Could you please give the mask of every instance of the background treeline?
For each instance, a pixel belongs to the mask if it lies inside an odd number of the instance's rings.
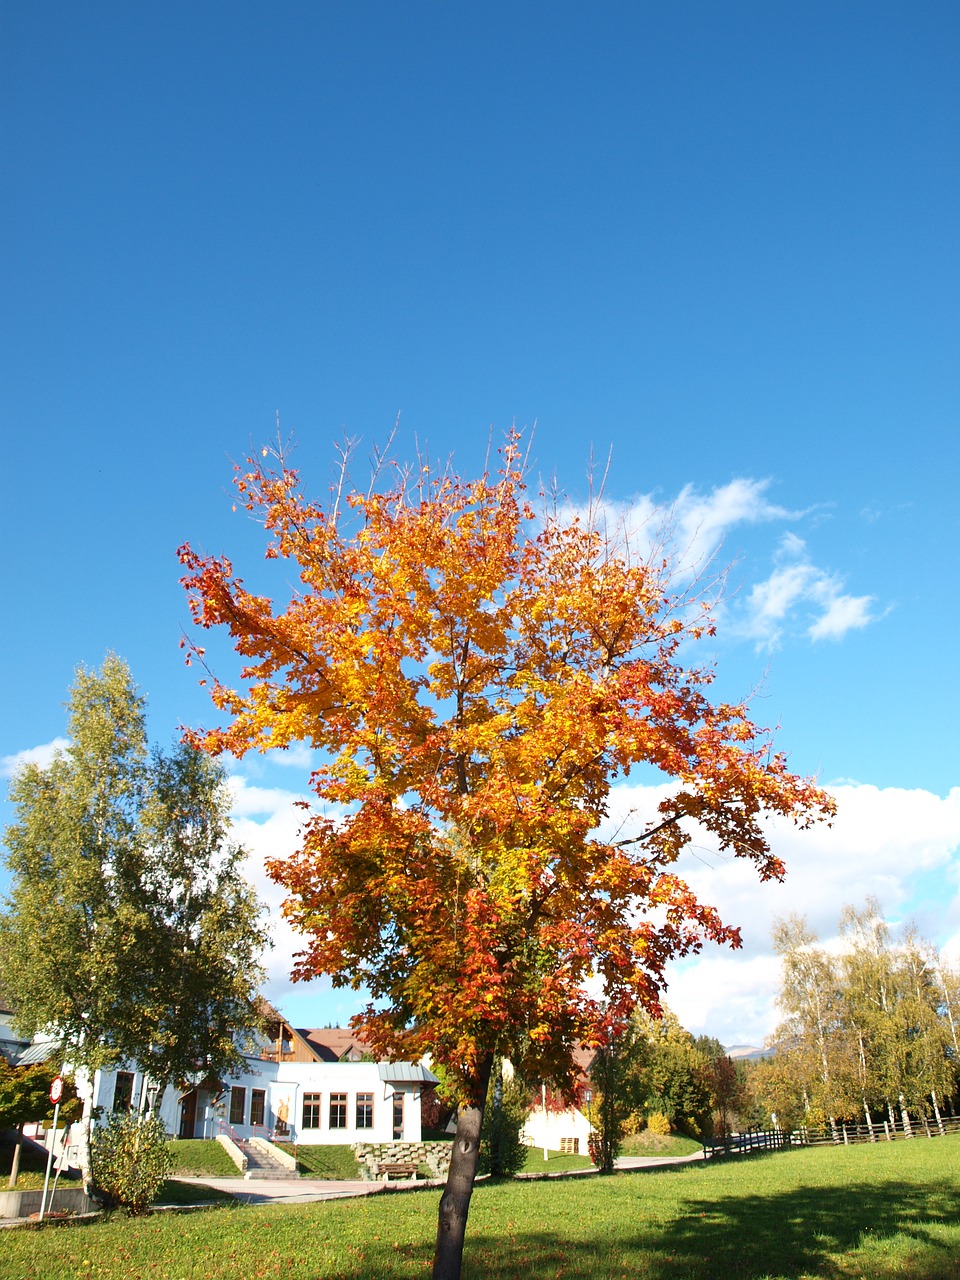
[[[753,1128],[770,1129],[888,1123],[909,1133],[919,1119],[957,1115],[960,1080],[960,974],[944,963],[936,948],[910,927],[894,936],[875,898],[862,908],[844,907],[836,941],[827,949],[800,916],[777,922],[773,945],[783,964],[779,1005],[784,1017],[759,1060],[731,1059],[715,1038],[691,1036],[668,1009],[660,1020],[638,1011],[625,1030],[598,1051],[590,1071],[590,1088],[584,1108],[596,1129],[590,1152],[599,1167],[611,1168],[625,1137],[646,1131],[682,1133],[703,1141],[722,1141],[729,1133]]]
[[[783,965],[780,1007],[785,1018],[769,1042],[770,1054],[749,1069],[750,1119],[768,1125],[773,1112],[782,1128],[852,1122],[876,1125],[885,1119],[909,1132],[917,1118],[954,1114],[958,1084],[960,1007],[960,975],[943,962],[936,948],[909,926],[894,937],[877,901],[870,898],[863,908],[845,907],[840,916],[838,941],[829,948],[822,946],[803,918],[794,916],[776,923],[773,943]]]

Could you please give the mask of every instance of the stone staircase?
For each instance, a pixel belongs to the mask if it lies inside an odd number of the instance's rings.
[[[246,1167],[243,1175],[245,1179],[274,1179],[293,1180],[298,1178],[294,1159],[265,1139],[251,1138],[245,1145]]]

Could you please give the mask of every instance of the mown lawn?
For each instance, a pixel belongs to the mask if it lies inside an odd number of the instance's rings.
[[[523,1172],[536,1174],[541,1173],[549,1174],[580,1169],[589,1169],[593,1166],[588,1156],[584,1155],[563,1154],[554,1150],[548,1150],[548,1160],[544,1160],[543,1147],[530,1147],[526,1152]]]
[[[306,1176],[324,1179],[349,1180],[361,1179],[362,1174],[350,1145],[295,1145],[285,1142],[277,1142],[278,1147],[297,1158],[298,1172]]]
[[[677,1134],[663,1135],[653,1133],[649,1130],[644,1130],[639,1133],[625,1137],[621,1147],[621,1154],[627,1156],[680,1156],[692,1154],[702,1150],[702,1144],[694,1139]]]
[[[168,1142],[172,1160],[171,1176],[222,1177],[242,1177],[240,1171],[221,1144],[213,1140],[193,1139],[178,1139]]]
[[[815,1276],[827,1280],[960,1280],[960,1136],[854,1147],[788,1151],[721,1162],[676,1166],[665,1171],[553,1182],[520,1182],[479,1186],[474,1195],[464,1273],[469,1280],[801,1280]],[[304,1205],[233,1209],[6,1232],[0,1241],[1,1280],[147,1280],[243,1280],[279,1276],[308,1280],[422,1280],[429,1270],[438,1193],[434,1191]]]

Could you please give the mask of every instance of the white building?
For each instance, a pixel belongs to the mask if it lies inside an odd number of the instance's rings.
[[[358,1038],[341,1028],[296,1029],[277,1015],[266,1037],[245,1058],[245,1069],[223,1081],[205,1079],[186,1089],[167,1088],[161,1100],[151,1096],[151,1082],[137,1069],[100,1071],[95,1075],[93,1104],[105,1114],[132,1109],[154,1109],[170,1133],[181,1138],[215,1138],[222,1135],[238,1140],[259,1136],[306,1144],[348,1144],[358,1142],[421,1141],[421,1090],[437,1082],[432,1073],[420,1064],[371,1061]]]

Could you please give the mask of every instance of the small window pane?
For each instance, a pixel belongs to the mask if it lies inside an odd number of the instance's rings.
[[[395,1093],[393,1096],[393,1136],[394,1140],[403,1139],[403,1093]]]
[[[357,1093],[356,1098],[356,1129],[373,1129],[373,1093]]]
[[[134,1074],[129,1072],[117,1072],[112,1110],[116,1113],[127,1113],[131,1111],[134,1080]]]
[[[230,1125],[243,1124],[245,1120],[246,1100],[246,1088],[234,1086],[231,1090],[230,1113]]]
[[[319,1129],[321,1125],[321,1093],[308,1093],[304,1095],[302,1128],[307,1129]]]
[[[344,1092],[330,1095],[329,1124],[330,1129],[345,1129],[347,1125],[347,1096]]]

